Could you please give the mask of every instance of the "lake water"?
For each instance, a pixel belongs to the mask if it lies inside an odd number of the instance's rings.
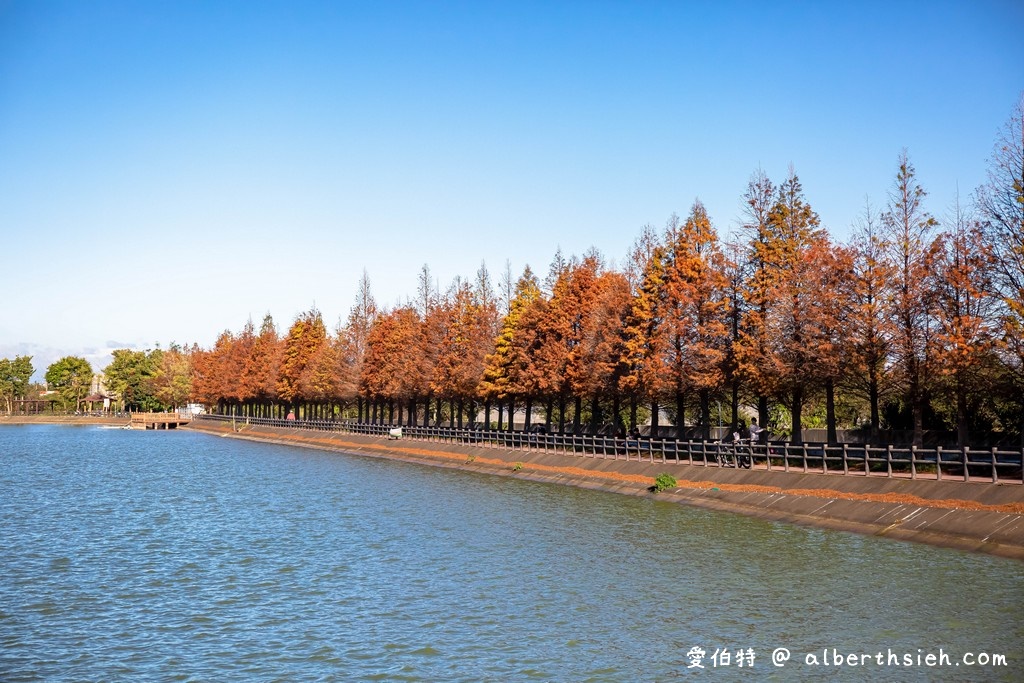
[[[218,681],[665,681],[694,676],[720,680],[1024,680],[1024,564],[1004,559],[776,523],[631,497],[375,459],[240,441],[187,431],[145,432],[90,427],[0,426],[0,681],[180,680]]]

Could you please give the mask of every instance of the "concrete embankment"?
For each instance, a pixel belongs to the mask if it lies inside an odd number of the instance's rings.
[[[374,457],[387,458],[640,496],[749,515],[762,518],[932,544],[1024,560],[1024,487],[1019,483],[1001,484],[813,474],[759,470],[741,470],[670,463],[615,460],[548,453],[517,451],[473,445],[425,442],[295,429],[261,427],[200,420],[188,428],[226,436],[322,449]],[[677,487],[657,494],[649,490],[656,476],[666,471],[677,479]]]

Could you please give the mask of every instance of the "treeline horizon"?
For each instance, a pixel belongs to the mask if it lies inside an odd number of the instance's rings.
[[[556,431],[608,428],[620,432],[648,416],[655,431],[663,413],[677,426],[677,435],[709,439],[715,422],[734,426],[748,413],[774,433],[800,443],[804,427],[825,427],[832,443],[840,427],[864,429],[875,437],[884,429],[911,431],[913,444],[921,445],[925,430],[956,430],[958,444],[1024,435],[1024,98],[996,140],[986,183],[967,198],[947,197],[951,210],[940,222],[931,212],[907,151],[901,152],[885,204],[878,210],[867,201],[848,242],[836,242],[822,226],[794,170],[778,182],[756,170],[743,193],[744,221],[738,232],[722,240],[699,199],[684,219],[673,215],[661,231],[644,226],[620,268],[611,267],[597,250],[567,257],[557,251],[544,277],[527,267],[515,276],[507,266],[496,284],[483,264],[472,278],[457,278],[440,292],[424,265],[414,300],[389,308],[378,307],[365,270],[349,315],[330,332],[316,308],[300,314],[282,334],[268,314],[258,328],[251,320],[237,334],[225,329],[211,348],[175,348],[161,352],[161,364],[175,362],[175,369],[154,368],[152,376],[168,384],[175,372],[189,400],[217,407],[218,412],[259,416],[352,417],[363,421],[462,425],[483,411],[486,422],[504,429],[517,409],[525,409],[526,430],[539,409],[547,426]]]

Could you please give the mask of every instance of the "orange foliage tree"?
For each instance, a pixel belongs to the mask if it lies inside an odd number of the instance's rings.
[[[564,424],[566,399],[571,390],[568,370],[569,352],[573,343],[573,326],[582,313],[578,308],[579,282],[576,278],[578,263],[573,260],[566,260],[559,249],[549,269],[546,285],[551,297],[539,296],[525,309],[520,323],[522,344],[526,347],[527,363],[522,374],[527,428],[532,420],[533,398],[544,399],[546,406],[546,425],[551,426],[554,400],[558,401],[559,424]],[[580,409],[577,401],[576,419],[579,419]]]
[[[281,346],[276,327],[270,314],[267,314],[262,321],[260,331],[248,346],[248,352],[243,364],[241,379],[243,399],[253,403],[257,416],[270,417],[274,403],[277,399],[277,385]]]
[[[360,386],[360,379],[363,372],[364,362],[370,330],[378,314],[377,304],[372,294],[369,276],[364,270],[358,285],[356,297],[343,328],[338,333],[339,355],[340,391],[342,399],[348,401],[356,400],[357,422],[369,421],[369,415]]]
[[[494,321],[496,314],[493,297],[485,271],[476,289],[460,279],[456,281],[439,307],[439,314],[441,325],[441,337],[437,353],[431,385],[432,391],[449,402],[449,422],[462,428],[467,401],[473,413],[475,395],[483,377],[486,355],[494,341]],[[453,401],[457,407],[452,408]]]
[[[915,170],[905,150],[899,156],[898,169],[886,211],[882,215],[881,222],[885,257],[891,272],[890,287],[887,296],[887,314],[893,325],[892,345],[894,368],[906,406],[910,411],[914,446],[923,444],[923,417],[927,396],[927,355],[931,351],[929,335],[929,279],[927,254],[936,220],[924,209],[923,201],[927,194],[917,181]]]
[[[515,285],[514,293],[508,304],[508,312],[504,317],[498,337],[495,341],[493,353],[488,354],[485,360],[484,376],[480,388],[481,399],[498,401],[498,423],[500,429],[502,421],[502,401],[509,401],[509,430],[514,428],[514,410],[516,397],[529,388],[527,371],[531,364],[528,352],[530,338],[526,335],[523,324],[527,310],[542,298],[539,282],[528,265]]]
[[[654,246],[646,256],[642,274],[631,301],[622,335],[620,362],[622,367],[619,382],[620,389],[634,401],[645,400],[651,403],[651,433],[656,433],[659,426],[659,407],[658,400],[663,388],[663,374],[660,364],[665,343],[661,318],[665,315],[662,296],[666,274],[666,249],[659,244]],[[631,412],[631,427],[635,427],[635,407]]]
[[[298,317],[293,323],[283,341],[280,366],[277,382],[277,394],[288,407],[297,408],[300,403],[315,400],[312,396],[306,394],[313,386],[308,373],[313,372],[313,363],[328,343],[327,334],[320,312],[314,308]]]
[[[611,423],[617,431],[621,424],[618,381],[620,334],[630,302],[630,292],[627,280],[621,274],[606,270],[603,260],[596,251],[592,251],[572,267],[567,295],[561,305],[569,325],[566,349],[567,353],[565,374],[569,390],[575,397],[590,397],[591,432],[596,432],[604,420],[601,410],[601,398],[611,396]],[[564,413],[564,399],[560,404],[560,421]],[[578,402],[575,416],[580,413]]]
[[[765,366],[759,362],[759,358],[768,354],[768,317],[772,301],[772,295],[780,275],[775,265],[774,242],[769,222],[771,210],[775,202],[776,186],[761,169],[750,178],[743,200],[747,220],[743,223],[743,230],[748,242],[748,251],[739,268],[746,277],[740,296],[734,299],[733,322],[739,321],[739,326],[734,336],[732,355],[737,378],[748,386],[755,394],[760,425],[769,425],[768,398],[773,389],[773,381]],[[734,401],[732,420],[734,425],[738,417]],[[742,301],[742,308],[735,305],[736,301]],[[739,263],[741,259],[734,259],[734,263]]]
[[[1006,381],[1000,383],[1005,389],[1004,395],[1010,408],[1016,410],[1016,421],[1021,446],[1024,447],[1024,346],[1024,95],[1022,95],[1009,118],[999,134],[990,161],[987,183],[979,189],[978,195],[981,223],[986,244],[990,246],[995,257],[994,283],[1000,307],[996,313],[1000,328],[999,350]],[[1008,412],[1007,417],[1012,422],[1012,417]]]
[[[802,411],[818,369],[815,360],[814,343],[820,333],[819,322],[813,302],[822,294],[817,288],[820,279],[813,245],[826,237],[817,215],[803,197],[802,186],[792,169],[788,178],[778,187],[776,200],[766,216],[766,223],[759,227],[752,243],[755,261],[747,291],[748,300],[756,304],[747,312],[747,325],[738,342],[737,357],[741,370],[753,383],[759,395],[774,395],[790,410],[792,425],[792,441],[802,443]]]
[[[664,355],[659,364],[666,369],[675,393],[677,437],[684,438],[685,417],[685,395],[694,390],[699,396],[700,424],[704,438],[710,438],[710,400],[712,393],[720,389],[724,380],[723,368],[728,345],[726,277],[723,257],[716,233],[700,200],[694,203],[689,216],[679,229],[668,235],[669,242],[663,295],[665,315],[660,319],[666,330],[666,342],[660,349]]]
[[[195,399],[200,402],[218,406],[218,411],[240,414],[243,392],[240,380],[244,366],[246,354],[245,342],[238,339],[229,331],[225,330],[218,337],[212,349],[193,352],[191,360],[193,373],[192,392]]]
[[[870,204],[866,204],[865,209],[855,232],[851,246],[853,259],[850,286],[850,307],[847,319],[850,366],[843,380],[852,392],[867,398],[869,414],[869,439],[877,443],[881,424],[880,403],[888,391],[889,354],[893,331],[892,320],[888,314],[887,300],[893,265],[885,256],[885,246],[879,232],[878,218]]]
[[[809,343],[814,370],[812,374],[821,384],[825,394],[827,443],[838,444],[838,423],[836,407],[836,390],[843,379],[852,371],[853,343],[849,332],[854,299],[853,250],[830,242],[824,233],[810,244],[809,256],[812,266],[810,274],[813,296],[807,302],[812,312],[813,328]]]
[[[381,314],[375,319],[368,335],[360,386],[373,403],[375,411],[379,404],[388,408],[388,421],[394,423],[396,419],[394,411],[398,410],[397,421],[400,425],[404,422],[402,415],[407,406],[411,406],[414,412],[417,399],[425,397],[429,380],[420,364],[423,338],[419,315],[415,309],[406,306]],[[409,419],[410,425],[415,419],[415,413],[410,410]]]
[[[934,305],[932,312],[937,325],[932,361],[940,388],[952,395],[957,429],[958,445],[962,447],[969,445],[968,400],[978,401],[992,390],[988,385],[997,336],[995,310],[997,300],[992,294],[992,277],[995,260],[990,247],[984,242],[982,228],[956,203],[950,226],[935,239],[929,250],[927,262]]]

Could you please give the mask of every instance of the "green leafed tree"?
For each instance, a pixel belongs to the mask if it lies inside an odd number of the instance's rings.
[[[163,405],[156,394],[153,380],[163,360],[163,352],[159,350],[147,351],[137,351],[126,349],[113,350],[113,360],[104,371],[106,387],[119,396],[122,408],[129,410],[138,410],[147,411],[161,409]]]
[[[191,393],[191,378],[192,374],[190,356],[177,347],[173,346],[170,350],[163,353],[160,364],[156,368],[152,383],[156,398],[164,405],[170,407],[182,407],[187,404]]]
[[[13,404],[15,400],[25,397],[28,391],[31,376],[34,371],[30,356],[18,356],[13,359],[0,359],[0,393],[3,397],[7,413],[13,412]]]
[[[49,366],[45,375],[45,379],[50,388],[56,390],[61,398],[65,411],[73,406],[76,411],[80,409],[82,400],[88,393],[93,377],[93,371],[91,365],[83,358],[75,356],[65,356]]]

